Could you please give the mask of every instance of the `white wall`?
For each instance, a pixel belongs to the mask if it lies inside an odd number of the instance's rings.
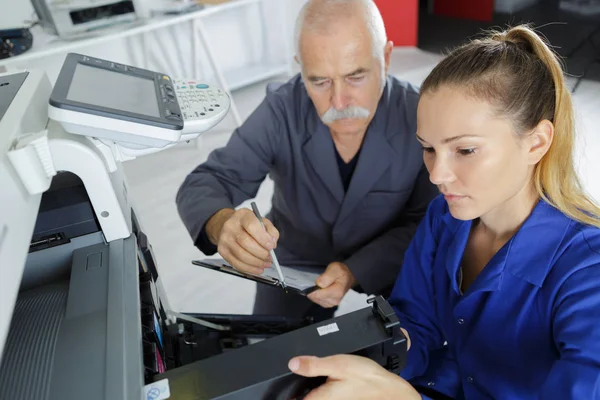
[[[264,18],[260,18],[259,7],[251,6],[213,15],[205,19],[206,26],[215,56],[221,67],[225,70],[248,66],[268,60],[279,63],[293,62],[293,37],[294,21],[298,11],[305,0],[265,0]],[[152,43],[149,68],[156,69],[174,76],[185,77],[195,77],[192,64],[192,40],[191,23],[171,28],[167,28],[151,33],[148,37]],[[86,54],[128,64],[142,66],[142,41],[138,38],[131,40],[121,40],[111,43],[84,48],[78,51]],[[32,18],[33,9],[29,0],[0,0],[0,27],[15,27],[22,26],[24,21]],[[53,82],[56,77],[64,59],[64,54],[32,61],[18,67],[27,68],[44,68]],[[208,63],[205,61],[201,63],[201,76],[196,78],[214,82],[214,74]],[[206,56],[200,48],[200,60],[206,60]],[[140,0],[146,6],[152,1],[161,0]]]
[[[23,21],[32,19],[33,9],[29,0],[0,0],[0,24],[0,29],[19,27],[23,26]]]

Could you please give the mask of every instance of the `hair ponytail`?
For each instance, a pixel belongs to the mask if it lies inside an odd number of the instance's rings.
[[[532,30],[521,25],[510,30],[506,34],[506,40],[516,43],[521,41],[531,47],[533,53],[545,66],[549,71],[554,83],[555,100],[553,122],[555,131],[552,143],[547,153],[541,160],[535,170],[534,181],[537,192],[545,200],[573,219],[600,227],[600,209],[585,192],[576,172],[574,162],[574,149],[576,140],[574,112],[570,92],[566,86],[562,66],[558,57],[541,38]]]
[[[498,105],[504,114],[515,120],[515,128],[518,133],[528,132],[544,119],[551,121],[555,127],[551,147],[536,166],[533,179],[539,196],[569,217],[580,222],[600,227],[600,208],[585,192],[576,172],[574,162],[575,132],[574,113],[571,96],[566,86],[560,59],[541,37],[527,25],[521,25],[502,32],[492,32],[487,39],[473,41],[455,50],[435,68],[422,85],[421,92],[432,91],[444,83],[465,87],[478,97]]]

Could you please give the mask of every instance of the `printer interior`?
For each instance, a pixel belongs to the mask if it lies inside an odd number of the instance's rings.
[[[150,383],[157,374],[310,325],[313,320],[265,316],[189,314],[190,317],[199,319],[227,329],[220,330],[184,320],[170,323],[156,283],[158,273],[154,256],[146,236],[139,227],[136,216],[132,213],[133,238],[122,242],[123,260],[119,260],[110,244],[104,242],[101,229],[82,181],[73,173],[61,172],[54,177],[48,191],[43,194],[16,304],[0,374],[8,381],[24,380],[46,382],[51,389],[49,398],[68,398],[73,389],[71,385],[54,387],[52,378],[65,381],[75,378],[79,363],[86,364],[89,371],[94,371],[94,363],[99,376],[104,366],[100,359],[108,357],[112,353],[109,329],[118,319],[126,324],[139,325],[140,330],[134,336],[141,338],[144,384]],[[118,285],[123,289],[120,294],[134,293],[139,296],[139,310],[128,310],[110,302],[109,296],[118,290]],[[138,279],[119,274],[111,278],[110,273],[126,269],[123,261],[137,266]],[[93,344],[97,344],[96,361],[88,359]],[[43,365],[53,365],[55,371],[40,368],[39,361]],[[20,398],[17,392],[11,393],[11,398]],[[139,312],[139,317],[131,318],[135,311]],[[125,350],[116,344],[115,350]],[[5,390],[15,385],[5,384]],[[30,352],[30,358],[22,356]]]

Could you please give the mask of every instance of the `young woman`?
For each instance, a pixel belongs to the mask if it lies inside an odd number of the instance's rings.
[[[423,146],[423,156],[431,178],[442,194],[432,203],[409,248],[390,301],[396,311],[409,342],[407,365],[398,378],[367,359],[353,356],[336,356],[327,358],[301,357],[290,360],[290,369],[304,376],[330,376],[327,383],[311,393],[306,399],[412,399],[429,398],[478,399],[600,399],[600,209],[584,193],[573,166],[574,128],[572,103],[558,58],[541,38],[527,26],[520,26],[459,47],[438,65],[421,86],[417,135]]]

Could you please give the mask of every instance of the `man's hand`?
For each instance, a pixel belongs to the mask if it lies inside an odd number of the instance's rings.
[[[261,225],[254,213],[250,209],[243,208],[236,211],[229,209],[225,209],[218,212],[207,222],[206,232],[209,239],[215,244],[220,255],[235,268],[243,272],[259,275],[263,273],[265,268],[270,267],[272,262],[268,251],[275,248],[279,237],[279,232],[268,219],[263,218],[266,230]]]
[[[329,308],[337,306],[348,291],[351,288],[357,283],[351,271],[345,264],[338,262],[334,262],[329,264],[324,273],[317,278],[316,283],[319,289],[309,294],[308,298],[315,303],[320,305],[325,308]]]
[[[353,355],[336,355],[331,357],[321,358],[305,356],[292,358],[288,365],[291,371],[299,375],[307,377],[316,377],[323,376],[328,377],[326,383],[311,391],[305,400],[320,400],[373,399],[384,400],[388,399],[401,400],[421,400],[421,396],[410,384],[400,377],[386,370],[370,359]]]

